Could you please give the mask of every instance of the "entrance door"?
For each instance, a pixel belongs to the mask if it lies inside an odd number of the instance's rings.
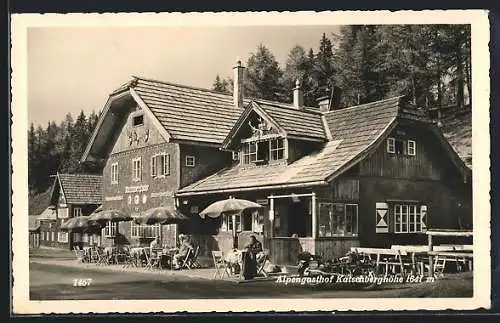
[[[288,214],[287,219],[289,222],[288,230],[290,236],[296,233],[298,237],[304,237],[311,236],[311,215],[309,214],[308,199],[303,197],[296,201],[289,200],[291,201],[288,204]]]

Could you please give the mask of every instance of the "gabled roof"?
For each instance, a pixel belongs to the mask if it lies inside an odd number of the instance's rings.
[[[170,135],[173,140],[179,140],[196,141],[220,144],[224,139],[243,110],[234,105],[232,95],[225,94],[205,89],[157,81],[139,77],[135,77],[136,81],[132,88],[146,104]]]
[[[251,100],[230,131],[222,143],[222,148],[226,149],[231,146],[233,138],[236,136],[241,127],[247,123],[248,119],[253,111],[262,117],[276,127],[278,131],[289,138],[296,138],[304,140],[320,141],[321,142],[326,140],[326,136],[323,124],[321,112],[303,109],[298,109],[288,104],[262,100]]]
[[[52,191],[52,195],[56,190],[55,185],[59,185],[60,192],[62,192],[67,203],[84,204],[102,204],[102,176],[98,175],[82,174],[59,174],[58,172]]]
[[[324,115],[326,125],[331,135],[331,140],[325,144],[321,150],[304,157],[288,165],[283,164],[264,167],[244,167],[240,165],[225,169],[213,175],[192,184],[178,191],[178,195],[187,195],[205,192],[228,190],[238,190],[257,186],[263,188],[284,185],[290,186],[299,185],[317,185],[326,183],[356,163],[381,141],[393,128],[400,109],[400,97],[390,99],[339,110],[329,112]]]
[[[98,123],[83,155],[82,162],[90,156],[104,154],[102,146],[110,144],[110,140],[98,140],[98,138],[109,138],[116,129],[116,126],[125,115],[124,110],[132,104],[138,105],[150,116],[165,140],[192,142],[204,145],[219,146],[227,135],[243,110],[234,105],[232,95],[225,94],[210,90],[134,76],[132,80],[122,85],[111,94],[100,116]],[[111,116],[112,111],[118,118]]]
[[[323,117],[329,140],[319,151],[305,156],[290,164],[281,164],[259,167],[244,165],[237,165],[220,171],[213,175],[192,184],[179,190],[177,195],[181,196],[220,192],[240,191],[256,189],[270,189],[274,188],[325,185],[369,155],[377,148],[401,120],[410,120],[414,122],[424,122],[443,145],[445,149],[451,156],[452,161],[463,171],[464,176],[468,175],[465,166],[455,153],[434,124],[430,123],[420,111],[407,110],[404,97],[400,96],[384,100],[325,113]]]

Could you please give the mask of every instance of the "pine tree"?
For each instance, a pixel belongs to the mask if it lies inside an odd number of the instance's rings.
[[[293,89],[295,88],[297,79],[301,82],[304,93],[308,92],[308,84],[306,80],[311,71],[311,65],[309,60],[303,47],[297,45],[290,50],[284,69],[283,74],[282,84],[284,88],[284,93],[287,93],[286,102],[291,102],[293,97]]]
[[[271,100],[278,100],[283,99],[286,95],[280,83],[282,73],[279,67],[279,65],[271,51],[260,43],[255,53],[251,53],[247,63],[247,75],[245,87],[245,93],[250,97]]]

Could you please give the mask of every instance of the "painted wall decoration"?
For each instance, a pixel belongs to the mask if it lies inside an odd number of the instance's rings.
[[[377,202],[376,205],[376,233],[385,233],[389,232],[388,221],[388,204],[384,202]]]

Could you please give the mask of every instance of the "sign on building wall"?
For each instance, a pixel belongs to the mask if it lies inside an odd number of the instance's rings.
[[[388,224],[388,204],[384,202],[377,202],[376,205],[376,233],[386,233],[389,231]]]

